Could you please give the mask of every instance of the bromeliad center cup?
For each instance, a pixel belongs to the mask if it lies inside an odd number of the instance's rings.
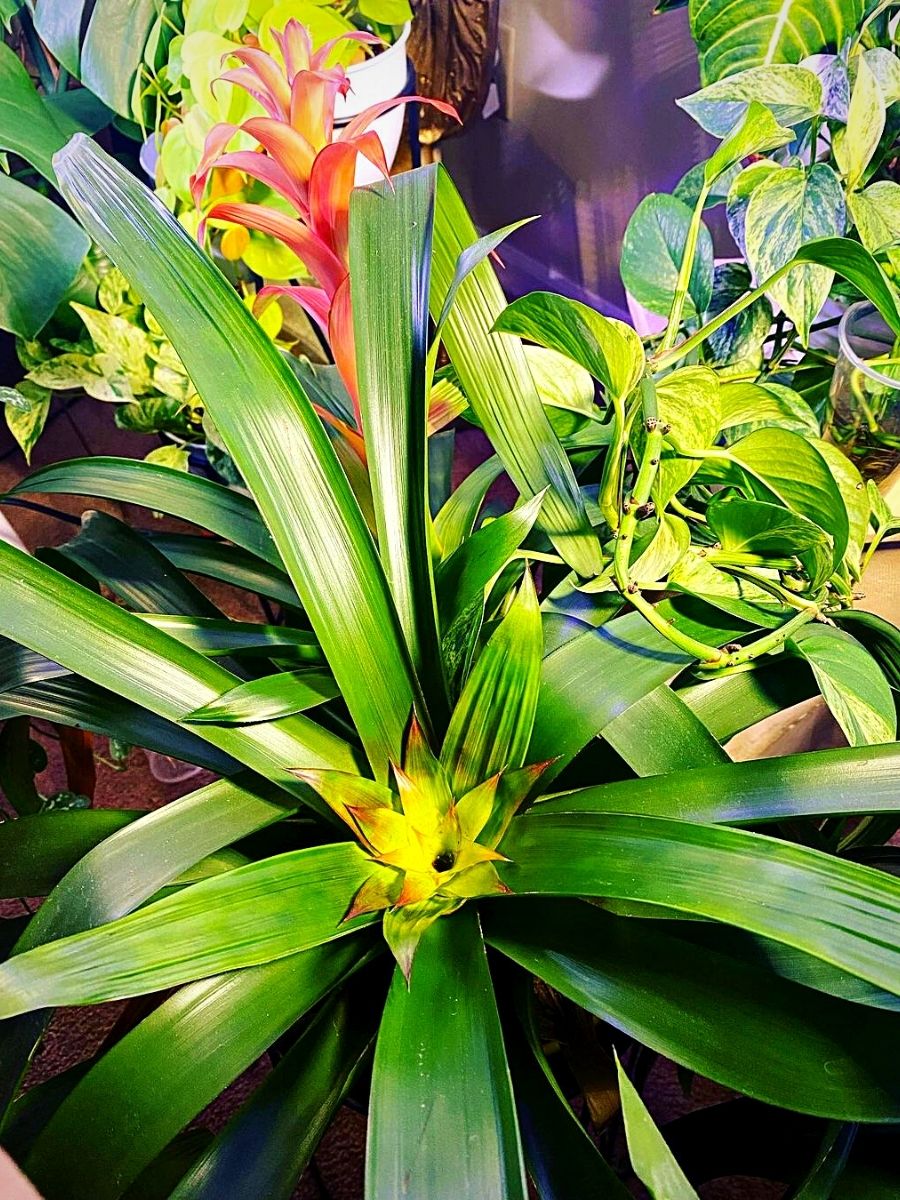
[[[842,317],[839,328],[839,354],[830,389],[826,434],[855,464],[864,476],[879,482],[885,480],[900,463],[900,346],[895,335],[871,303],[862,300],[850,306]]]

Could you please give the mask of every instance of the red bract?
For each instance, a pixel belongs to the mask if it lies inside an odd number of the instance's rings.
[[[349,203],[359,154],[369,160],[387,178],[389,172],[381,141],[370,125],[385,113],[403,103],[430,103],[447,115],[456,116],[455,108],[443,102],[417,96],[398,97],[370,106],[334,135],[334,110],[337,97],[350,91],[351,80],[343,66],[325,66],[336,43],[343,39],[379,45],[379,38],[363,31],[344,34],[313,52],[308,30],[294,19],[277,38],[284,65],[262,50],[242,46],[231,53],[242,65],[224,72],[220,79],[239,85],[257,99],[268,115],[249,119],[239,126],[227,123],[216,124],[207,137],[202,159],[190,183],[195,204],[201,209],[206,184],[213,168],[234,168],[267,185],[294,209],[295,217],[262,203],[214,203],[200,225],[201,240],[208,220],[227,221],[276,237],[300,258],[319,286],[284,286],[264,288],[260,295],[290,295],[307,311],[328,338],[338,369],[351,396],[360,428],[349,274]],[[228,146],[239,132],[254,137],[259,149],[228,151]]]

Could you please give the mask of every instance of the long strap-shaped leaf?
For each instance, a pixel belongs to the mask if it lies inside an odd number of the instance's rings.
[[[141,506],[186,520],[219,536],[277,566],[281,564],[278,553],[256,507],[248,497],[222,485],[169,467],[125,458],[99,456],[92,458],[73,459],[38,469],[19,482],[7,495],[14,496],[36,492],[100,497]]]
[[[237,677],[212,661],[10,545],[0,542],[0,632],[116,693],[174,722],[240,683]],[[309,798],[309,791],[299,792],[287,768],[306,764],[352,770],[358,764],[348,744],[301,715],[275,723],[237,728],[202,727],[202,736],[264,776],[278,781],[289,790]]]
[[[389,184],[355,191],[351,199],[350,254],[356,352],[362,414],[381,557],[415,669],[434,719],[441,727],[446,721],[447,699],[442,677],[434,583],[428,537],[425,361],[427,349],[429,288],[436,166],[405,173]]]
[[[545,647],[541,690],[528,760],[556,759],[547,776],[556,775],[592,739],[616,718],[627,719],[623,716],[632,705],[678,674],[691,661],[646,622],[642,615],[632,611],[594,630],[581,621],[554,613],[546,613],[543,620]],[[736,622],[726,628],[707,626],[666,602],[658,607],[666,616],[679,622],[684,631],[716,645],[731,640],[745,627]],[[708,608],[709,619],[728,619]]]
[[[224,277],[149,191],[87,139],[76,136],[55,160],[61,189],[84,225],[132,281],[172,341],[260,509],[335,674],[377,776],[385,777],[390,757],[396,759],[415,694],[413,674],[399,622],[373,541],[325,430],[287,364]]]
[[[592,531],[574,473],[544,411],[518,337],[491,332],[506,302],[492,265],[487,259],[477,265],[459,286],[456,301],[443,327],[443,338],[472,407],[512,480],[525,496],[531,497],[549,488],[542,509],[541,525],[566,561],[581,575],[589,578],[601,572],[600,544]],[[434,241],[432,313],[437,320],[454,277],[459,255],[477,239],[477,233],[460,196],[447,172],[439,171]]]
[[[872,1121],[893,1121],[900,1115],[900,1084],[894,1066],[900,1031],[899,1014],[870,1009],[812,991],[775,975],[761,956],[755,961],[739,941],[734,947],[724,937],[716,947],[697,946],[682,935],[682,928],[696,923],[614,917],[580,901],[532,899],[491,904],[485,913],[485,936],[489,943],[580,1005],[659,1053],[725,1085],[772,1104],[820,1115]]]
[[[844,969],[889,992],[900,993],[900,882],[886,874],[798,846],[744,831],[644,816],[550,813],[516,818],[498,848],[513,861],[498,868],[503,879],[514,892],[603,897],[648,902],[725,922],[789,945]]]
[[[75,863],[31,920],[16,947],[18,952],[107,923],[133,911],[197,860],[277,820],[292,811],[290,807],[223,779],[166,805],[107,838]],[[46,1022],[46,1014],[36,1012],[0,1026],[0,1108],[9,1104]],[[59,813],[56,817],[82,815]]]
[[[354,938],[332,947],[318,947],[276,962],[199,981],[179,990],[99,1059],[58,1109],[31,1149],[24,1168],[47,1200],[116,1200],[174,1136],[349,971],[355,968],[370,946]]]
[[[370,981],[355,981],[327,1001],[313,1022],[179,1184],[170,1200],[218,1200],[226,1196],[264,1197],[268,1200],[289,1200],[333,1114],[360,1067],[366,1062],[375,1035],[381,1007],[373,1004]]]
[[[587,788],[540,801],[534,812],[615,812],[671,817],[694,822],[739,825],[806,816],[900,812],[900,742],[881,746],[819,751],[757,761],[683,771],[644,779]]]
[[[97,1003],[163,989],[221,972],[269,962],[353,933],[359,926],[372,923],[377,913],[342,922],[354,894],[371,872],[371,862],[354,843],[342,843],[291,852],[251,864],[198,883],[109,924],[45,944],[12,957],[0,966],[0,1018],[51,1006]]]
[[[409,988],[401,969],[396,967],[378,1038],[371,1091],[366,1177],[366,1200],[393,1200],[404,1195],[421,1200],[524,1200],[526,1192],[520,1142],[498,1014],[478,918],[469,905],[457,914],[438,920],[427,930],[418,948]]]

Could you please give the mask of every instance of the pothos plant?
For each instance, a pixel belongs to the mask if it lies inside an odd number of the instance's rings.
[[[702,164],[688,172],[671,195],[649,195],[635,213],[625,239],[622,266],[624,284],[652,313],[667,314],[677,271],[677,256],[691,226],[692,212],[722,206],[738,255],[715,265],[712,240],[702,221],[697,230],[697,250],[686,315],[720,312],[751,285],[775,274],[808,240],[831,236],[851,236],[879,258],[888,277],[896,277],[900,231],[900,187],[896,175],[900,113],[900,60],[896,55],[894,4],[847,0],[830,6],[825,17],[804,0],[781,5],[690,5],[691,29],[697,45],[704,88],[677,102],[707,133],[723,138],[754,102],[764,105],[784,130],[782,138],[706,183]],[[834,360],[825,330],[836,326],[840,308],[821,314],[829,296],[841,303],[860,296],[858,290],[826,265],[811,264],[780,279],[735,321],[706,341],[703,358],[737,376],[791,384],[826,422],[828,389]],[[661,265],[652,267],[642,250],[655,238]]]
[[[816,441],[784,426],[783,410],[752,386],[740,407],[711,368],[681,363],[754,299],[754,292],[680,342],[693,250],[685,255],[664,343],[649,357],[631,329],[565,298],[539,293],[506,306],[489,255],[499,236],[479,239],[447,174],[431,166],[353,194],[348,232],[363,458],[345,474],[340,429],[322,424],[308,393],[214,265],[148,191],[85,139],[75,139],[55,162],[66,198],[169,335],[249,489],[249,497],[159,465],[100,457],[43,468],[15,490],[108,496],[178,515],[215,536],[157,535],[95,513],[71,543],[35,558],[1,543],[5,686],[0,713],[49,716],[213,767],[221,779],[148,815],[70,811],[4,822],[7,895],[48,895],[0,966],[5,1139],[48,1200],[125,1196],[132,1186],[171,1196],[290,1195],[342,1096],[354,1085],[368,1108],[367,1196],[525,1198],[527,1173],[543,1197],[628,1194],[609,1160],[619,1096],[635,1169],[658,1197],[693,1196],[624,1074],[615,1087],[614,1047],[638,1079],[654,1052],[766,1104],[808,1115],[804,1154],[780,1169],[796,1181],[842,1170],[855,1124],[897,1121],[900,1101],[893,1061],[900,988],[897,879],[865,862],[897,828],[895,713],[890,685],[900,672],[898,631],[849,607],[869,517],[864,494]],[[159,994],[91,1063],[22,1096],[21,1078],[53,1007]],[[820,687],[850,736],[850,748],[740,766],[728,760],[728,736]],[[430,384],[441,344],[451,360],[451,401],[486,432],[495,454],[451,492],[445,459],[428,438]],[[593,1093],[598,1144],[575,1117],[544,1050],[548,1007],[589,1016]],[[892,286],[863,246],[833,238],[804,246],[782,273],[811,262],[842,271],[900,328]],[[542,403],[521,338],[571,359],[598,382],[602,402]],[[216,1094],[268,1048],[275,1069],[215,1139],[197,1142],[179,1134]],[[283,623],[230,622],[181,572],[224,578],[283,606]],[[709,179],[783,134],[757,105],[706,165]],[[488,486],[505,471],[521,498],[511,510],[478,524]],[[699,583],[673,578],[688,561]]]

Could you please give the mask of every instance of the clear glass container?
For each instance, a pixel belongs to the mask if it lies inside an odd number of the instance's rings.
[[[870,302],[863,301],[850,305],[841,320],[839,330],[839,353],[831,384],[826,434],[855,464],[864,476],[879,482],[887,478],[900,462],[900,341]]]

